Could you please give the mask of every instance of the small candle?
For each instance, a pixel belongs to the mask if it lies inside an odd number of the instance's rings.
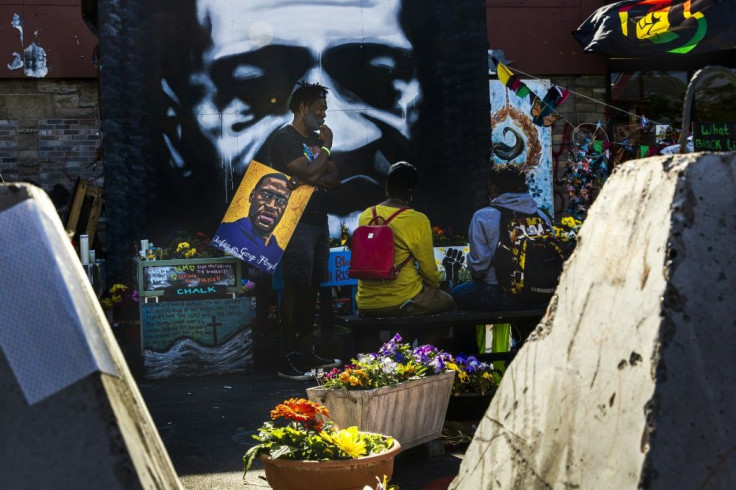
[[[96,249],[95,251],[94,249],[89,251],[89,263],[91,264],[95,264],[96,262]]]
[[[79,236],[80,240],[80,258],[83,265],[89,265],[89,238],[87,234],[83,234]]]
[[[144,254],[146,253],[149,247],[149,243],[148,239],[142,239],[141,241],[141,245],[140,250],[144,252]]]

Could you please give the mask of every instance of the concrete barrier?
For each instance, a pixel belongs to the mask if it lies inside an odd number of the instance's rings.
[[[0,461],[3,488],[14,489],[51,488],[68,489],[173,489],[182,488],[165,448],[121,353],[79,260],[48,197],[39,189],[30,185],[0,185],[0,281],[3,293],[0,328]]]
[[[736,322],[736,153],[696,154],[630,160],[616,170],[604,187],[581,230],[577,249],[566,265],[556,296],[544,319],[515,358],[480,425],[450,489],[507,488],[532,489],[736,488]]]

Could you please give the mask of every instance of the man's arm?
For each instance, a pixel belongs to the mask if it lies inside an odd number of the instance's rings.
[[[330,148],[332,147],[333,137],[331,129],[328,126],[324,125],[320,127],[319,139],[323,146],[316,158],[310,161],[306,155],[301,156],[289,162],[287,165],[288,170],[299,179],[311,185],[320,185],[325,187],[333,182],[334,178],[331,174],[333,170],[336,175],[336,169],[334,163],[330,161]],[[320,183],[327,173],[326,185]]]
[[[326,189],[333,189],[339,186],[341,182],[337,168],[335,164],[332,160],[328,160],[326,170],[322,177],[317,181],[317,185],[318,185]]]

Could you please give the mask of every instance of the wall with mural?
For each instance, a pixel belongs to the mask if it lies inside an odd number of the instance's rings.
[[[335,133],[333,154],[344,180],[340,188],[331,194],[329,206],[331,234],[339,236],[342,223],[352,228],[360,211],[383,199],[383,180],[389,164],[401,160],[411,161],[420,169],[420,183],[414,205],[428,214],[433,223],[465,229],[473,211],[485,201],[488,166],[487,42],[483,0],[470,0],[452,3],[422,0],[369,0],[336,2],[251,0],[244,2],[229,0],[125,0],[100,3],[101,75],[101,103],[104,125],[111,268],[124,267],[134,241],[144,235],[162,244],[177,227],[213,235],[250,161],[269,162],[269,138],[277,128],[291,121],[287,98],[298,81],[320,82],[329,88],[327,123]]]
[[[539,207],[552,215],[554,211],[553,198],[551,144],[551,127],[534,124],[532,112],[533,107],[528,97],[521,98],[499,80],[489,81],[491,108],[491,157],[494,163],[503,165],[510,164],[521,166],[525,170],[530,193]],[[525,84],[532,93],[546,94],[551,85],[549,81],[538,80],[523,80]]]

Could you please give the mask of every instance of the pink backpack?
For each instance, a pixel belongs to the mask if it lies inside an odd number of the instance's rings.
[[[408,208],[400,208],[387,219],[377,215],[376,206],[372,207],[373,217],[369,224],[357,227],[354,231],[352,237],[350,268],[348,272],[348,277],[365,280],[388,280],[395,279],[403,266],[411,259],[411,255],[399,265],[395,264],[394,257],[394,237],[393,230],[387,225],[393,218]]]

